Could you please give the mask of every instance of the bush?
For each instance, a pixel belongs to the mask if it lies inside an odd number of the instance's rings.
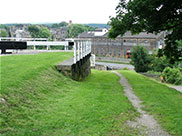
[[[182,73],[182,62],[176,62],[173,66],[173,67],[178,68],[179,68]]]
[[[156,75],[160,77],[162,73],[162,72],[151,71],[147,71],[148,74],[152,74]]]
[[[171,67],[172,66],[169,62],[169,60],[165,57],[167,56],[157,57],[153,56],[152,59],[151,65],[149,66],[151,66],[151,70],[157,72],[161,72],[167,67]]]
[[[151,58],[148,53],[148,50],[142,46],[136,46],[135,48],[134,46],[131,52],[131,63],[134,65],[136,73],[137,72],[147,72],[150,68],[149,63],[150,65],[151,59]]]
[[[166,67],[162,73],[162,76],[165,82],[166,81],[168,83],[174,84],[177,85],[182,84],[182,73],[180,72],[180,68],[174,68]]]

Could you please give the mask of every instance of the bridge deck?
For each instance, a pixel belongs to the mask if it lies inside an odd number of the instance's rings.
[[[66,71],[64,70],[68,71],[71,71],[71,68],[74,63],[74,59],[72,58],[69,59],[57,65],[57,70],[62,71]]]

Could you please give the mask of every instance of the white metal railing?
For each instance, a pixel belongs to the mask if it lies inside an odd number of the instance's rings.
[[[46,49],[49,50],[50,48],[50,46],[64,46],[64,50],[68,50],[69,42],[67,41],[27,41],[27,46],[33,46],[34,50],[36,50],[36,46],[46,46]]]
[[[75,40],[74,43],[74,63],[75,63],[80,60],[86,56],[91,53],[91,40]]]
[[[48,41],[48,38],[24,38],[10,37],[0,37],[0,41],[12,41],[10,40],[15,41]]]
[[[48,38],[24,38],[8,37],[0,37],[0,41],[25,41],[27,42],[27,46],[33,46],[33,49],[36,50],[36,47],[39,46],[46,46],[46,49],[49,50],[50,48],[50,46],[64,46],[64,50],[68,50],[69,42],[70,41],[48,41]]]

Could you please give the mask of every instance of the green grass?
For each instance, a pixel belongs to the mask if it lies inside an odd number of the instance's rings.
[[[134,92],[143,102],[145,106],[144,110],[145,110],[152,114],[158,121],[162,126],[164,128],[169,131],[172,135],[181,136],[182,134],[182,94],[173,89],[167,87],[167,86],[157,82],[158,81],[153,80],[138,74],[134,72],[128,71],[121,71],[122,74],[128,79],[134,90]]]
[[[100,60],[96,60],[96,62],[101,62],[112,63],[119,64],[123,64],[132,65],[129,63],[125,62],[113,61],[106,61]]]
[[[42,54],[34,55],[22,55],[6,56],[0,57],[1,63],[0,62],[1,81],[0,86],[1,84],[1,88],[0,92],[2,93],[6,93],[9,91],[5,91],[9,88],[14,88],[18,87],[21,83],[34,77],[35,76],[37,76],[40,72],[49,68],[49,67],[53,67],[60,62],[69,58],[74,55],[71,53],[40,53]]]
[[[69,78],[64,76],[56,70],[54,66],[61,61],[71,56],[73,54],[65,53],[51,53],[47,54],[1,57],[2,61],[1,65],[2,73],[2,88],[0,97],[5,99],[5,103],[0,103],[0,135],[5,136],[80,136],[85,136],[89,135],[92,136],[117,135],[130,136],[137,135],[137,131],[129,127],[125,124],[126,120],[133,120],[138,114],[134,108],[123,94],[123,89],[119,83],[118,84],[119,77],[112,73],[93,70],[91,75],[84,81],[80,82],[74,81]]]

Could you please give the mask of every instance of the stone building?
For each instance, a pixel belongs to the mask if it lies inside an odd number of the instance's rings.
[[[131,50],[133,46],[141,45],[145,47],[149,50],[149,53],[152,53],[152,50],[158,48],[163,42],[163,33],[161,33],[157,35],[149,33],[148,34],[143,32],[137,35],[133,35],[129,32],[126,33],[123,37],[119,36],[114,40],[112,39],[107,38],[108,34],[108,30],[107,32],[104,28],[99,34],[98,30],[97,30],[93,32],[84,32],[78,36],[78,38],[83,39],[91,39],[92,43],[92,53],[100,57],[111,57],[122,58],[126,56],[127,51],[129,51]]]
[[[28,26],[27,25],[23,25],[18,27],[14,26],[10,26],[9,29],[11,36],[11,37],[22,38],[30,38],[31,36],[29,32],[28,31]]]
[[[67,35],[67,27],[61,27],[59,28],[51,28],[50,31],[51,32],[53,36],[53,40],[56,41],[61,41],[66,39]]]

